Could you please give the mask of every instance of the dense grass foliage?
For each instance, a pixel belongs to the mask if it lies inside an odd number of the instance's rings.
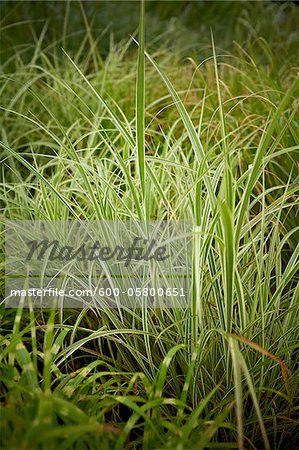
[[[36,25],[26,4],[18,5],[4,5],[1,87],[1,193],[2,217],[9,219],[152,219],[193,220],[195,239],[192,303],[188,309],[134,310],[63,310],[1,309],[2,443],[6,449],[202,449],[206,448],[295,449],[298,444],[298,332],[299,290],[298,156],[299,144],[297,47],[299,20],[296,6],[270,3],[225,4],[222,18],[214,4],[202,6],[178,3],[174,11],[183,17],[168,21],[169,15],[160,3],[146,5],[146,41],[140,25],[139,36],[126,26],[130,6],[133,18],[139,17],[139,4],[114,5],[69,3],[58,4],[57,31],[47,8],[51,34],[42,18]],[[135,35],[116,41],[101,22],[100,13],[92,20],[90,10],[101,6],[110,18],[113,10],[124,19],[119,26]],[[99,41],[110,35],[103,53]],[[231,6],[230,29],[225,32]]]

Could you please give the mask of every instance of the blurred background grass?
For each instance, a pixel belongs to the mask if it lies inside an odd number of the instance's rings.
[[[166,44],[169,49],[179,50],[184,54],[193,54],[201,58],[205,58],[204,49],[206,45],[210,46],[210,29],[212,28],[216,43],[229,52],[233,46],[233,41],[237,39],[239,44],[245,48],[257,37],[262,37],[275,46],[280,59],[298,59],[297,31],[299,27],[299,10],[293,2],[247,1],[155,1],[146,1],[146,41],[152,50]],[[24,47],[31,43],[33,53],[35,45],[34,37],[39,36],[46,24],[45,43],[51,44],[56,39],[60,39],[63,33],[67,35],[63,44],[70,51],[76,51],[87,29],[82,14],[82,5],[91,29],[98,41],[101,56],[105,58],[114,44],[132,35],[136,35],[139,17],[139,1],[83,1],[81,6],[80,1],[1,1],[2,59],[6,60],[19,46]],[[261,52],[261,59],[266,56]]]

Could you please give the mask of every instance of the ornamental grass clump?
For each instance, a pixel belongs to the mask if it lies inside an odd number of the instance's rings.
[[[84,39],[75,51],[67,34],[72,22],[67,5],[62,36],[48,43],[46,24],[39,35],[33,33],[34,45],[18,45],[2,64],[1,85],[1,189],[2,217],[11,220],[142,220],[191,221],[194,231],[191,302],[186,308],[64,309],[24,308],[22,302],[14,309],[1,308],[2,446],[8,449],[203,449],[208,448],[295,449],[299,439],[297,428],[298,362],[299,261],[298,190],[298,106],[299,78],[288,7],[295,13],[295,6],[267,5],[266,18],[261,15],[261,5],[251,4],[233,29],[235,42],[229,51],[221,49],[212,29],[202,50],[194,46],[188,59],[181,57],[187,49],[168,48],[167,38],[145,41],[145,27],[152,26],[141,2],[139,34],[111,45],[106,56],[101,55],[98,38],[83,7]],[[285,14],[286,28],[277,29],[278,36],[268,43],[262,34],[272,36],[266,21],[277,20]],[[257,19],[256,32],[252,31],[253,19]],[[290,57],[284,58],[282,42]]]

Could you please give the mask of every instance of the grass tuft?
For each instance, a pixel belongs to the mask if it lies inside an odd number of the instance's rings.
[[[184,309],[114,309],[102,311],[96,308],[39,310],[31,308],[6,309],[1,303],[1,441],[5,449],[201,449],[295,449],[298,442],[298,324],[299,320],[298,131],[298,13],[295,5],[270,2],[207,2],[177,2],[173,4],[140,1],[140,16],[135,4],[128,22],[130,3],[80,2],[43,2],[47,18],[36,2],[35,14],[26,3],[4,4],[1,24],[4,44],[1,53],[1,222],[8,220],[190,220],[194,226],[191,306]],[[0,284],[4,293],[5,275]],[[139,22],[139,37],[134,38]],[[173,13],[182,17],[169,19]],[[4,257],[0,267],[4,273]]]

